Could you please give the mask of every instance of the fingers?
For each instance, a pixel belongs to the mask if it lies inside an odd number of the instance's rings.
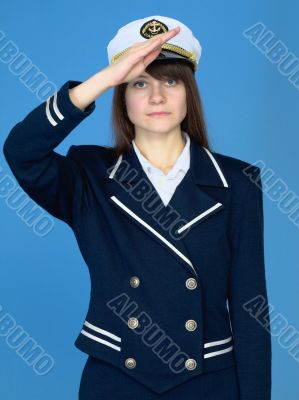
[[[180,27],[179,26],[175,28],[170,30],[170,31],[159,34],[147,40],[142,42],[138,42],[131,46],[130,52],[133,56],[134,54],[134,59],[139,60],[153,52],[157,51],[157,50],[161,51],[161,46],[180,31]],[[148,59],[152,58],[150,56]]]
[[[147,67],[151,62],[155,60],[160,52],[160,49],[156,50],[153,50],[148,54],[144,57],[143,62],[145,67]]]
[[[138,42],[133,45],[136,47],[151,47],[154,45],[165,42],[175,35],[180,31],[180,27],[179,26],[175,28],[174,28],[169,31],[156,35],[147,40],[142,42]]]
[[[179,26],[177,27],[170,30],[170,31],[159,34],[151,38],[147,41],[147,43],[148,45],[151,40],[153,43],[160,42],[165,42],[170,39],[170,38],[174,36],[180,31],[180,27]]]
[[[136,43],[135,48],[140,56],[143,56],[148,53],[155,50],[157,48],[161,47],[163,43],[167,42],[170,38],[174,36],[180,31],[180,27],[179,26],[169,31],[159,34],[145,41]]]

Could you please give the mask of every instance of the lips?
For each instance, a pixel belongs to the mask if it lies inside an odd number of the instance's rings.
[[[171,113],[165,112],[155,112],[147,115],[152,116],[160,116],[161,114],[161,116],[165,115],[169,115]]]

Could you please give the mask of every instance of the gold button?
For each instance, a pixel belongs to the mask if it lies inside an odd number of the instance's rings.
[[[195,289],[197,287],[197,283],[195,279],[193,278],[188,278],[186,281],[186,287],[191,290]]]
[[[132,329],[134,329],[138,327],[139,323],[137,318],[131,317],[133,318],[129,318],[128,322],[128,326]]]
[[[197,328],[197,324],[196,321],[192,320],[188,320],[187,322],[186,320],[185,326],[188,331],[193,331]]]
[[[136,363],[135,359],[131,358],[127,358],[125,361],[125,366],[130,369],[131,369],[135,368],[136,364]]]
[[[140,281],[138,277],[136,276],[132,276],[130,280],[130,285],[134,288],[138,287],[140,283]]]
[[[193,359],[187,359],[185,363],[185,366],[188,370],[192,370],[196,368],[197,364],[195,360]]]

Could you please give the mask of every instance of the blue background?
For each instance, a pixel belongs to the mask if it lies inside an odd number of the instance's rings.
[[[62,1],[40,2],[36,1],[18,2],[13,0],[0,5],[0,30],[52,81],[59,87],[68,79],[84,81],[108,64],[106,46],[119,28],[132,20],[154,15],[170,16],[188,25],[202,45],[203,50],[197,75],[197,80],[203,101],[210,140],[214,151],[236,157],[252,163],[260,159],[274,171],[275,178],[283,180],[292,191],[299,195],[298,165],[298,125],[299,91],[278,70],[241,32],[260,21],[297,56],[299,56],[298,16],[299,8],[295,1],[282,2],[274,1],[196,1],[190,0],[184,4],[175,1],[153,2],[122,1],[106,3],[95,1]],[[37,236],[7,204],[4,197],[0,196],[1,233],[0,272],[0,317],[7,312],[46,350],[55,360],[54,368],[44,376],[37,375],[7,344],[4,336],[0,336],[0,399],[76,399],[82,370],[87,356],[72,346],[87,312],[90,285],[88,271],[71,230],[67,225],[56,219],[54,229],[44,237]],[[295,329],[299,331],[298,250],[298,229],[268,196],[264,193],[265,253],[269,302],[274,306],[275,314],[281,313]],[[1,144],[5,139],[11,128],[39,103],[34,93],[30,92],[9,69],[8,65],[0,61],[0,76]],[[112,96],[111,89],[96,100],[97,109],[55,149],[64,155],[71,144],[111,144],[110,112]],[[278,342],[278,338],[273,336],[273,400],[287,399],[292,400],[298,399],[299,365]],[[13,177],[1,151],[0,164],[3,169],[0,179],[6,174]]]

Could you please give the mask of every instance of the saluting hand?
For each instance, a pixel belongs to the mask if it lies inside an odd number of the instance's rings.
[[[135,43],[131,46],[112,64],[107,67],[106,71],[109,77],[109,82],[111,86],[115,86],[125,82],[127,82],[139,76],[146,68],[157,57],[161,51],[161,46],[170,39],[179,33],[180,29],[179,26],[169,31],[158,35],[157,35],[145,41]]]
[[[179,33],[180,29],[179,26],[169,31],[158,35],[157,35],[143,42],[136,42],[131,46],[113,63],[101,70],[85,81],[69,90],[69,95],[72,102],[79,108],[84,111],[87,106],[107,90],[122,83],[127,82],[139,76],[146,68],[157,57],[161,51],[161,46],[170,39]]]

